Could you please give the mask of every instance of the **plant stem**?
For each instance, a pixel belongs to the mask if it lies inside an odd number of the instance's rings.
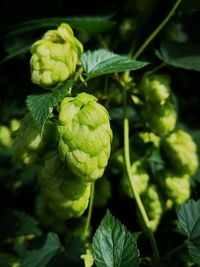
[[[89,230],[90,224],[92,213],[94,198],[95,183],[93,181],[91,184],[91,193],[89,202],[89,206],[88,211],[87,218],[84,231],[83,238],[85,240],[86,240],[88,236],[88,232]]]
[[[133,195],[136,201],[138,207],[141,214],[141,217],[147,229],[147,233],[151,242],[152,247],[153,251],[155,264],[157,264],[160,260],[160,256],[158,251],[157,244],[155,240],[154,235],[150,227],[150,222],[147,215],[144,207],[134,183],[131,172],[130,152],[129,149],[129,123],[127,113],[127,93],[126,89],[124,89],[123,94],[123,99],[124,125],[124,151],[125,163],[126,169],[131,187]]]
[[[136,52],[133,58],[135,60],[137,59],[146,48],[151,42],[155,37],[163,28],[174,14],[175,12],[182,0],[177,0],[172,8],[168,14],[165,18],[159,25],[151,34],[139,48]]]

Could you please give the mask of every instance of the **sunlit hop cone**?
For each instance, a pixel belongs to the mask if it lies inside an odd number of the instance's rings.
[[[171,132],[174,128],[176,124],[177,116],[177,114],[175,106],[171,100],[169,99],[162,105],[148,102],[143,106],[143,110],[141,110],[143,117],[147,127],[153,132],[160,135],[165,135]]]
[[[171,167],[177,174],[182,175],[186,174],[191,175],[192,175],[196,172],[198,165],[198,160],[196,144],[194,142],[192,138],[189,134],[184,131],[180,129],[177,129],[169,135],[165,140],[163,144],[163,154],[166,158],[168,162]]]
[[[84,179],[84,181],[94,181],[102,176],[110,155],[112,134],[109,121],[109,116],[107,110],[102,105],[97,103],[97,99],[93,96],[86,93],[81,93],[74,98],[72,97],[67,97],[61,102],[59,114],[57,130],[58,130],[59,149],[59,153],[62,161],[66,163],[69,169],[76,175]]]
[[[58,218],[62,219],[68,219],[72,217],[80,217],[83,213],[87,207],[90,195],[90,191],[91,183],[87,183],[82,181],[83,180],[76,176],[60,161],[59,154],[54,151],[49,151],[45,157],[45,160],[38,173],[38,179],[41,189],[43,197],[51,211],[55,213]]]
[[[146,101],[149,101],[153,103],[159,103],[163,104],[170,95],[170,88],[169,83],[170,85],[170,80],[168,76],[164,75],[157,75],[156,74],[152,75],[143,77],[139,86],[139,93],[143,96]]]
[[[184,177],[178,177],[172,173],[170,172],[164,172],[159,178],[160,183],[167,198],[171,199],[175,205],[181,205],[185,202],[190,198],[190,183],[189,178],[191,178],[187,175],[182,176]]]
[[[76,66],[79,62],[81,54],[83,51],[83,47],[81,43],[75,38],[72,30],[70,26],[63,23],[55,30],[51,30],[47,31],[43,38],[37,41],[32,45],[31,50],[32,55],[30,63],[31,64],[31,68],[32,82],[46,88],[53,87],[57,84],[66,80],[69,76],[75,72]]]

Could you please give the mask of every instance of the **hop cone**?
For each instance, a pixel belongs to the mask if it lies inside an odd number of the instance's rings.
[[[12,142],[11,133],[10,129],[7,127],[3,125],[0,125],[0,146],[7,147],[7,148],[11,147]]]
[[[58,128],[59,152],[61,160],[66,163],[69,169],[76,175],[83,178],[86,181],[94,181],[102,176],[105,168],[107,164],[110,153],[112,134],[110,126],[108,113],[104,107],[97,103],[97,99],[93,96],[85,93],[80,93],[76,98],[66,97],[62,102],[60,108],[57,130]]]
[[[160,182],[162,186],[166,196],[173,201],[175,205],[181,205],[185,202],[190,198],[190,184],[189,177],[190,176],[186,175],[182,177],[178,177],[173,174],[169,172],[165,172],[160,178]]]
[[[164,104],[164,103],[169,96],[170,94],[170,88],[169,83],[170,85],[170,78],[165,75],[153,75],[149,76],[143,77],[139,87],[140,93],[144,98],[147,101],[154,103],[160,103]]]
[[[144,195],[143,196],[143,203],[147,212],[150,222],[150,226],[152,230],[152,231],[156,231],[157,228],[160,221],[161,217],[163,213],[163,204],[162,199],[160,195],[156,186],[151,184],[152,185],[149,185]]]
[[[190,135],[184,131],[180,129],[177,129],[166,138],[164,143],[163,144],[163,149],[164,155],[168,161],[168,162],[172,168],[177,174],[182,175],[189,174],[187,175],[192,175],[196,172],[198,165],[198,159],[196,149],[197,151],[196,145]]]
[[[21,123],[20,127],[18,129],[15,133],[15,137],[12,150],[13,150],[13,157],[15,161],[23,165],[23,164],[27,165],[31,164],[36,163],[39,161],[40,155],[45,149],[47,146],[50,140],[55,138],[55,128],[52,122],[50,120],[46,123],[44,131],[42,135],[40,135],[38,130],[30,114],[28,113],[24,118]]]
[[[147,188],[149,180],[149,176],[142,163],[140,160],[137,160],[137,161],[133,163],[131,167],[132,177],[133,181],[138,192],[140,194],[144,193]],[[124,173],[124,174],[121,181],[121,185],[122,189],[126,195],[132,198],[133,198],[133,195],[129,181],[129,180],[126,173]]]
[[[65,81],[71,74],[75,72],[76,66],[79,62],[80,56],[83,50],[82,44],[75,38],[72,30],[69,25],[65,24],[61,24],[57,30],[53,30],[47,31],[43,38],[40,40],[35,42],[31,48],[32,57],[30,62],[31,66],[32,82],[46,88],[55,86],[57,83]]]
[[[79,177],[77,177],[60,161],[59,156],[55,151],[49,151],[45,157],[45,160],[38,173],[38,178],[42,193],[43,196],[50,210],[54,212],[59,219],[63,220],[68,219],[72,217],[80,217],[88,206],[88,202],[90,194],[90,183],[86,183],[82,181]]]
[[[177,116],[176,109],[173,103],[169,100],[162,104],[164,105],[149,103],[151,102],[146,103],[144,107],[143,106],[142,114],[148,128],[153,132],[160,135],[165,135],[172,131],[174,129],[176,122]]]

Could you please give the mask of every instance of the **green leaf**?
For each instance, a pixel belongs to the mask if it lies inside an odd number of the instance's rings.
[[[30,45],[25,45],[19,48],[16,48],[16,50],[14,50],[11,52],[0,61],[0,66],[9,60],[15,57],[19,56],[28,52],[29,52],[30,48]]]
[[[103,49],[98,49],[100,50],[93,51],[89,51],[83,54],[82,57],[82,62],[83,68],[88,79],[98,76],[103,75],[119,72],[134,70],[142,68],[148,64],[149,63],[137,61],[132,60],[128,57],[115,54],[107,50]]]
[[[193,244],[193,242],[189,241],[187,241],[187,245],[189,252],[189,253],[193,260],[196,264],[200,265],[200,248]]]
[[[161,44],[160,51],[156,51],[156,55],[167,64],[177,67],[183,68],[189,70],[193,70],[200,71],[200,45],[196,43],[182,43],[166,41]]]
[[[7,28],[7,32],[10,28],[10,30],[6,36],[6,37],[10,37],[21,33],[28,32],[39,29],[56,27],[60,24],[63,23],[67,23],[71,25],[71,27],[72,27],[79,30],[83,30],[90,34],[98,34],[106,31],[112,28],[115,24],[115,22],[111,21],[109,21],[111,17],[112,16],[92,17],[88,17],[71,17],[55,18],[41,19],[29,21],[15,25],[11,26]]]
[[[138,266],[140,261],[139,258],[139,252],[137,248],[136,241],[133,236],[117,219],[113,217],[108,210],[96,232],[93,238],[92,246],[94,259],[97,267],[134,267]]]
[[[179,222],[185,233],[189,236],[190,236],[194,229],[196,224],[200,218],[200,200],[196,201],[192,200],[189,200],[187,203],[183,204],[177,214],[178,216]]]
[[[42,133],[44,126],[55,106],[66,96],[72,87],[73,82],[70,78],[68,80],[59,86],[52,92],[36,95],[29,95],[26,100],[27,107],[31,114],[38,128],[40,133]]]
[[[28,234],[40,235],[41,233],[41,231],[38,225],[38,222],[32,217],[24,212],[20,211],[14,211],[13,218],[13,220],[15,223],[13,227],[13,233],[15,236],[30,235]]]
[[[200,214],[200,200],[196,201],[192,200],[189,200],[188,202],[182,205],[177,215],[178,215],[179,222],[184,231],[187,235],[188,239],[186,243],[189,251],[189,253],[192,258],[194,262],[200,265]]]
[[[52,233],[49,233],[47,237],[46,241],[42,247],[38,249],[29,251],[26,254],[23,260],[22,261],[22,267],[46,267],[47,265],[56,255],[62,248],[59,240],[56,234]]]

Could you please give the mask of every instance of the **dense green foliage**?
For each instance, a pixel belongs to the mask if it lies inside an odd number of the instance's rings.
[[[165,3],[159,9],[160,0],[128,0],[121,4],[124,12],[111,16],[87,16],[42,18],[24,22],[2,29],[2,45],[4,52],[0,66],[1,70],[0,77],[2,95],[0,115],[0,203],[2,219],[0,221],[0,267],[62,267],[66,266],[79,267],[96,267],[181,266],[200,266],[199,228],[200,216],[199,208],[200,156],[200,135],[199,120],[196,110],[199,104],[198,78],[200,67],[200,41],[193,27],[200,21],[200,6],[198,1],[178,0]],[[64,1],[59,1],[60,5],[65,8]]]

